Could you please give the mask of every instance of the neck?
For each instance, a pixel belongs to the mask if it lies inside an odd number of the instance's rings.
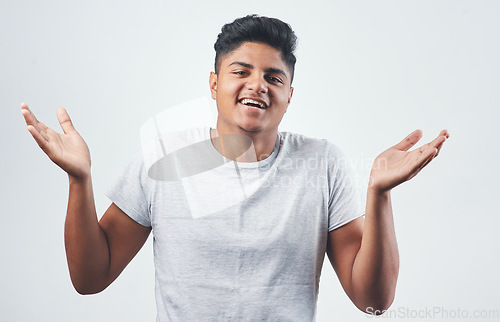
[[[277,130],[273,133],[253,132],[248,132],[243,130],[239,131],[228,131],[222,128],[218,124],[217,129],[212,129],[211,136],[212,144],[220,154],[229,159],[239,162],[255,162],[264,160],[271,155],[274,149],[277,137]]]

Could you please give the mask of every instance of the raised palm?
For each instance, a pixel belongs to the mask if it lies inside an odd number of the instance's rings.
[[[57,109],[57,115],[60,125],[64,132],[63,134],[54,131],[38,120],[26,104],[21,103],[22,113],[26,122],[28,130],[40,147],[47,155],[50,159],[70,175],[75,178],[82,178],[89,175],[91,162],[89,148],[83,139],[75,129],[68,114],[64,108]]]
[[[387,191],[404,182],[411,179],[416,175],[431,161],[437,156],[443,144],[450,135],[446,130],[442,130],[437,138],[430,142],[416,149],[407,151],[418,142],[422,136],[422,131],[416,130],[410,134],[399,143],[383,152],[375,159],[370,176],[370,187],[380,191]]]

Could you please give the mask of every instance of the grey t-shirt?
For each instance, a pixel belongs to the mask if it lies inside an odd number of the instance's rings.
[[[290,321],[309,321],[315,319],[316,306],[320,275],[325,253],[328,232],[337,228],[364,214],[364,210],[349,164],[340,150],[328,141],[280,131],[272,155],[259,162],[242,163],[223,158],[211,144],[209,127],[161,135],[163,139],[142,148],[107,195],[121,209],[139,224],[152,227],[154,249],[157,313],[157,321],[253,321],[257,320]]]

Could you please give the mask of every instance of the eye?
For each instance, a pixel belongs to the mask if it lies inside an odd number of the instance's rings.
[[[273,76],[267,76],[268,81],[273,83],[282,84],[283,84],[283,82],[279,77]]]
[[[247,72],[246,71],[235,71],[232,73],[239,76],[243,76],[247,75]]]

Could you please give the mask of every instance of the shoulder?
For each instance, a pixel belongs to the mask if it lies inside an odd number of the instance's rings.
[[[279,132],[282,139],[282,147],[289,152],[296,152],[310,154],[314,154],[320,157],[330,159],[344,159],[345,155],[339,147],[333,143],[325,139],[308,137],[304,135],[291,132]]]
[[[170,130],[166,128],[157,127],[151,128],[151,126],[144,126],[141,130],[141,137],[145,136],[149,139],[157,140],[160,139],[172,141],[188,142],[193,143],[199,142],[205,140],[209,138],[210,128],[208,127],[201,127],[193,128],[178,130]]]
[[[316,164],[324,165],[321,168],[327,169],[330,177],[334,178],[352,175],[352,162],[343,151],[340,147],[326,139],[313,138],[300,134],[288,132],[280,132],[282,140],[282,152],[281,154],[283,158],[307,160],[310,162],[315,159]]]
[[[184,130],[174,131],[163,130],[154,124],[150,124],[141,128],[141,152],[145,168],[149,171],[152,166],[162,160],[164,162],[190,158],[193,154],[205,151],[207,143],[210,139],[208,127],[204,128],[193,128]]]
[[[210,138],[209,133],[209,128],[207,127],[194,128],[182,130],[171,131],[171,130],[158,127],[154,124],[145,124],[141,129],[141,145],[143,152],[150,151],[159,151],[163,153],[169,153],[194,144],[205,141]]]

